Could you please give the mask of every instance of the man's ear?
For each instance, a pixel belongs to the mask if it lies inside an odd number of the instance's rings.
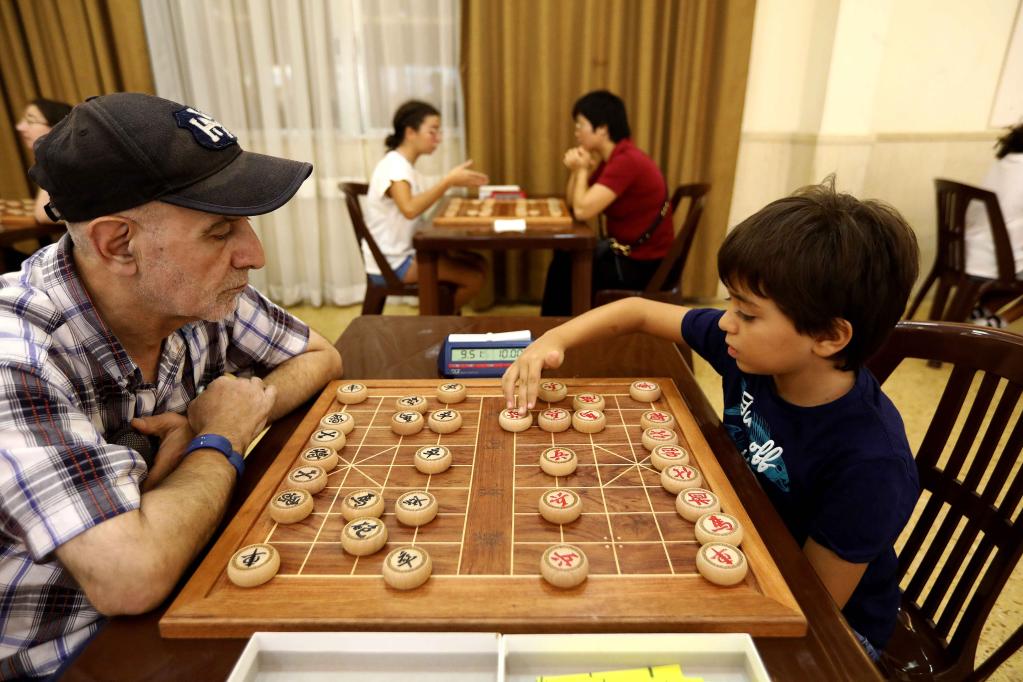
[[[830,329],[815,336],[815,340],[813,349],[816,354],[822,357],[831,357],[842,350],[850,343],[853,333],[853,328],[850,322],[842,318],[836,318],[833,322]]]
[[[102,216],[91,221],[86,228],[86,236],[100,262],[111,271],[121,275],[134,275],[138,270],[132,240],[138,233],[138,226],[134,221],[120,216]]]

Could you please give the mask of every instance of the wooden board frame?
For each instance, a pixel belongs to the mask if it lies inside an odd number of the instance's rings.
[[[329,384],[159,623],[164,637],[247,637],[258,630],[422,630],[522,632],[747,632],[754,636],[803,637],[807,621],[670,378],[656,378],[664,394],[653,406],[673,412],[681,439],[725,510],[745,525],[744,548],[752,570],[744,582],[732,587],[713,586],[695,571],[696,543],[690,523],[680,518],[640,442],[639,415],[652,404],[633,402],[627,391],[632,379],[563,379],[569,387],[569,399],[556,405],[571,407],[571,395],[588,390],[604,394],[609,425],[602,434],[547,433],[534,426],[523,434],[506,433],[497,423],[497,414],[505,405],[496,379],[461,380],[470,389],[466,402],[452,406],[461,411],[466,423],[455,435],[439,436],[426,429],[418,436],[399,438],[383,427],[397,397],[415,393],[428,397],[431,410],[441,407],[434,395],[440,380],[363,380],[372,396],[365,404],[348,407],[357,420],[333,477],[338,477],[319,495],[315,515],[286,532],[314,534],[298,572],[292,543],[280,545],[283,567],[276,578],[257,588],[238,588],[226,579],[226,564],[239,547],[273,538],[277,529],[266,508],[324,415],[343,407],[334,399],[339,380]],[[378,573],[385,552],[409,539],[430,548],[432,533],[445,534],[445,477],[465,483],[466,473],[455,468],[433,477],[429,487],[441,502],[441,517],[418,530],[401,527],[392,514],[396,493],[419,486],[387,485],[399,454],[415,475],[408,453],[427,443],[469,450],[465,508],[449,515],[462,524],[461,542],[438,542],[430,549],[436,568],[428,583],[407,593],[387,587]],[[564,540],[579,544],[570,525],[563,528],[543,521],[528,502],[556,483],[540,471],[535,458],[549,443],[572,444],[580,458],[579,479],[596,475],[603,507],[592,514],[604,519],[614,539],[596,537],[581,544],[591,561],[590,578],[577,588],[562,590],[549,585],[539,576],[539,555],[547,545]],[[369,467],[358,458],[364,447],[369,458],[394,449],[384,485],[388,508],[384,518],[391,536],[386,549],[357,561],[343,552],[338,538],[344,519],[331,511],[360,481],[345,485],[349,475]],[[657,568],[634,573],[621,570],[633,550],[640,564]],[[619,487],[601,479],[601,471],[640,482]],[[315,572],[315,566],[341,566],[348,575]],[[629,538],[631,532],[649,534],[655,526],[661,540]],[[646,509],[630,510],[627,499],[645,501]],[[577,482],[566,476],[556,484],[575,489]],[[366,411],[379,416],[366,424]],[[613,554],[615,567],[601,557]],[[457,565],[449,555],[458,547]],[[589,457],[593,471],[583,473]]]
[[[557,198],[501,199],[482,200],[453,197],[448,199],[442,204],[434,215],[432,225],[439,227],[477,228],[489,230],[493,229],[495,219],[510,219],[521,218],[526,221],[527,229],[536,229],[548,231],[556,231],[570,229],[573,224],[573,217],[564,200]],[[561,215],[552,215],[548,214],[516,216],[515,207],[518,201],[546,208],[548,202],[555,201],[560,207]],[[493,216],[473,215],[447,215],[453,211],[458,211],[460,206],[470,205],[481,205],[489,200],[493,206]]]

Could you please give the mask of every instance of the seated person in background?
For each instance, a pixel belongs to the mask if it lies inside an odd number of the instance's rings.
[[[612,288],[643,290],[671,247],[674,236],[667,186],[659,168],[650,158],[633,144],[624,104],[620,98],[608,91],[600,90],[583,95],[574,105],[572,115],[575,122],[575,137],[579,145],[566,151],[563,161],[570,172],[566,190],[566,201],[578,221],[590,221],[604,214],[607,236],[629,252],[620,254],[613,248],[598,248],[593,265],[593,291]],[[547,316],[566,316],[571,314],[571,256],[565,252],[556,251],[547,273],[541,314]]]
[[[432,154],[441,142],[439,110],[427,103],[413,100],[401,105],[393,117],[394,132],[385,141],[388,151],[375,168],[369,186],[365,211],[367,227],[392,268],[404,283],[418,282],[418,269],[412,244],[413,234],[421,223],[421,216],[452,187],[478,187],[489,181],[485,174],[470,170],[471,160],[454,167],[434,186],[427,188],[414,166],[419,156]],[[485,278],[485,262],[476,253],[443,254],[438,261],[438,280],[455,286],[454,304],[456,312],[480,291]],[[363,259],[367,273],[384,281],[367,243],[363,243]]]
[[[7,608],[0,610],[0,677],[17,679],[53,674],[99,629],[103,616],[144,613],[162,603],[216,528],[243,467],[241,456],[266,424],[293,409],[342,372],[340,355],[326,340],[247,285],[248,271],[264,265],[264,251],[246,216],[274,211],[290,199],[313,169],[309,164],[242,151],[234,135],[209,116],[173,102],[143,94],[116,93],[81,103],[37,145],[31,177],[50,194],[51,207],[67,224],[68,234],[30,257],[19,272],[0,276],[0,516],[3,521],[0,585]],[[146,437],[160,438],[154,454]]]
[[[1015,262],[1017,279],[1023,279],[1023,123],[1009,129],[996,145],[996,161],[992,164],[980,186],[995,193],[1004,219]],[[966,270],[971,276],[994,280],[998,275],[995,253],[987,211],[979,202],[973,201],[967,210],[965,238],[966,254]],[[971,321],[985,326],[1006,327],[1005,323],[996,313],[1000,308],[1011,300],[1015,295],[997,291],[987,293],[971,316]]]
[[[901,316],[917,273],[918,250],[914,234],[898,212],[885,205],[835,193],[831,186],[815,186],[771,203],[739,225],[726,238],[718,254],[718,269],[730,296],[727,310],[691,309],[639,298],[626,299],[592,310],[546,333],[527,348],[503,376],[503,390],[510,403],[517,392],[522,404],[534,405],[542,368],[561,366],[566,349],[641,330],[674,342],[685,341],[723,376],[724,426],[832,597],[874,660],[893,632],[899,601],[894,544],[910,516],[920,491],[917,471],[900,416],[863,362],[878,349]]]
[[[16,129],[21,136],[27,148],[31,150],[36,140],[46,134],[70,112],[72,107],[67,103],[40,98],[32,101],[25,108],[22,119],[16,124]],[[34,216],[37,222],[45,224],[51,224],[55,222],[46,215],[44,208],[49,201],[49,196],[43,188],[37,192],[34,212]]]

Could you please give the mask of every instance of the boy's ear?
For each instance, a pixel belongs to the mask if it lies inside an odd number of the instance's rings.
[[[813,349],[816,354],[822,357],[831,357],[843,350],[850,343],[853,333],[853,328],[850,322],[842,318],[836,318],[831,325],[830,329],[815,336],[815,341]]]

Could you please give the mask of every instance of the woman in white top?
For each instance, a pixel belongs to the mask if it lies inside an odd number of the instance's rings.
[[[26,107],[20,120],[16,125],[16,129],[28,150],[32,149],[35,142],[41,137],[46,134],[71,111],[72,107],[66,103],[42,98],[38,98],[30,102]],[[34,216],[38,223],[50,224],[54,222],[46,214],[44,208],[49,200],[49,194],[44,190],[40,189],[37,194],[35,203]]]
[[[413,165],[421,155],[434,153],[441,140],[440,115],[436,108],[425,102],[412,100],[401,105],[393,117],[394,132],[384,141],[389,150],[374,170],[369,186],[365,211],[367,227],[392,268],[405,283],[418,282],[418,269],[412,244],[413,235],[420,223],[422,214],[440,199],[449,188],[480,186],[489,181],[486,175],[469,169],[471,160],[454,167],[434,186],[426,188]],[[456,312],[479,292],[484,280],[485,268],[483,259],[473,254],[443,254],[438,261],[438,279],[455,287],[454,303]],[[368,246],[363,243],[363,256],[366,269],[371,278],[383,278]]]
[[[1017,279],[1023,279],[1023,122],[1010,129],[996,144],[996,160],[987,173],[980,187],[995,192],[1004,219],[1015,262]],[[993,242],[987,212],[979,202],[973,202],[967,209],[965,239],[967,273],[975,277],[995,279],[998,275]],[[994,313],[1011,299],[1012,295],[1005,292],[994,291],[985,296],[971,317],[973,321],[989,326],[1004,327],[1004,322]]]

